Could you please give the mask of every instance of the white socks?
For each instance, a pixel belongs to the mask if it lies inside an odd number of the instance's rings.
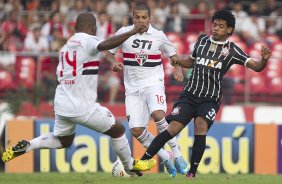
[[[115,152],[118,156],[123,164],[125,170],[130,170],[132,169],[134,160],[131,155],[131,150],[129,144],[128,139],[127,139],[125,134],[124,133],[121,137],[117,138],[112,138],[112,145]]]
[[[138,141],[146,148],[148,148],[152,141],[153,141],[154,137],[151,133],[146,130],[148,129],[145,129],[142,134],[142,135],[137,138]],[[164,149],[160,149],[158,153],[157,154],[162,160],[166,160],[170,158],[170,154],[166,151]]]
[[[127,139],[125,135],[125,134],[118,138],[112,138],[112,145],[114,150],[122,162],[124,166],[124,168],[129,170],[132,169],[134,160],[131,155],[131,150]],[[51,149],[55,149],[62,148],[62,145],[59,139],[55,136],[54,136],[52,132],[50,132],[40,136],[29,141],[30,145],[27,149],[26,152],[28,152],[35,149],[47,148]]]
[[[48,148],[62,148],[62,145],[59,139],[55,136],[54,136],[52,132],[49,132],[31,140],[30,142],[29,140],[30,145],[27,149],[26,152],[28,152],[35,149]]]
[[[177,143],[176,137],[174,137],[167,142],[167,143],[170,147],[173,153],[173,157],[176,158],[181,156],[181,151],[180,153],[179,147]],[[163,118],[163,119],[157,122],[156,123],[157,126],[160,133],[167,129],[168,125],[168,124],[165,118]]]

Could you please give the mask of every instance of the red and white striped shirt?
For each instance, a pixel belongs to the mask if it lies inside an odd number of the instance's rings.
[[[59,60],[57,68],[57,77],[59,84],[56,90],[54,105],[55,113],[59,115],[70,117],[75,117],[87,114],[92,106],[96,103],[97,95],[98,72],[100,55],[97,47],[100,42],[96,36],[89,35],[85,33],[76,33],[70,38],[60,51]]]
[[[126,92],[126,94],[131,94],[136,92],[143,88],[157,84],[164,85],[164,72],[162,62],[162,53],[166,56],[171,56],[176,54],[176,50],[172,43],[168,40],[165,34],[161,31],[159,31],[150,25],[148,31],[142,34],[136,34],[127,39],[121,46],[114,49],[110,50],[111,53],[116,53],[118,49],[122,48],[122,52],[124,64],[124,81]],[[116,32],[116,35],[118,35],[128,31],[132,29],[133,25],[127,27],[123,27]]]

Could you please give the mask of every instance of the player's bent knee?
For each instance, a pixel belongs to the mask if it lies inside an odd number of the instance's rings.
[[[119,122],[115,122],[117,123],[110,129],[103,134],[105,134],[111,136],[112,138],[116,138],[120,137],[125,133],[125,129],[123,125],[121,125],[123,124]]]
[[[165,115],[164,111],[160,110],[156,110],[158,111],[154,111],[152,114],[152,118],[153,118],[155,122],[157,122],[161,120],[165,117]]]
[[[208,127],[208,123],[205,119],[201,117],[197,117],[195,122],[194,131],[196,135],[205,135],[207,133]]]
[[[177,121],[171,121],[168,127],[167,128],[168,133],[173,137],[180,133],[185,126],[185,125]]]
[[[136,138],[140,137],[143,133],[145,129],[146,128],[140,127],[134,127],[136,128],[131,128],[130,130],[132,135]]]
[[[115,125],[114,124],[115,131],[116,129],[119,133],[124,134],[125,130],[125,128],[121,122],[117,121]]]
[[[62,145],[62,148],[67,148],[71,146],[73,142],[74,138],[75,135],[71,135],[69,136],[59,137],[59,139]]]

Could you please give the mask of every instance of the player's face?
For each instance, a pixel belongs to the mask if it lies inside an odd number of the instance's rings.
[[[147,10],[135,10],[133,14],[133,23],[139,25],[143,25],[148,27],[149,26],[150,18],[150,17]]]
[[[233,28],[227,26],[227,22],[224,20],[219,19],[215,19],[212,25],[212,36],[213,40],[218,41],[225,41],[228,37],[230,33],[231,33]]]

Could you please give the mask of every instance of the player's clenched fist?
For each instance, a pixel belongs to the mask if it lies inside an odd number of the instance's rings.
[[[123,70],[124,65],[120,62],[115,62],[112,67],[114,67],[111,69],[115,72],[119,72]]]
[[[175,55],[174,56],[170,58],[171,64],[173,66],[177,65],[178,63],[178,57],[179,56]]]
[[[261,51],[261,55],[263,59],[268,60],[271,54],[271,52],[269,48],[263,45],[262,46]]]
[[[148,26],[140,24],[134,24],[134,26],[132,30],[135,34],[137,33],[141,33],[145,32],[148,28]]]

